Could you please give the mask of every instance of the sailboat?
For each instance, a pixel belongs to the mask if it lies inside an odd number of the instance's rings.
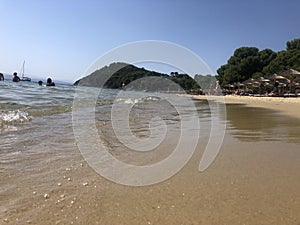
[[[30,82],[31,80],[31,78],[24,76],[25,74],[25,60],[24,60],[22,68],[21,76],[20,81],[26,81]]]

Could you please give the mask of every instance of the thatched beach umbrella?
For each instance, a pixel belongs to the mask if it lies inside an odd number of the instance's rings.
[[[252,78],[250,78],[242,82],[244,85],[248,86],[252,86],[254,81],[254,79]]]
[[[290,92],[292,91],[293,81],[296,78],[294,77],[300,76],[300,72],[296,70],[292,69],[288,69],[290,70],[287,70],[279,74],[280,75],[289,79],[290,79]]]
[[[231,84],[228,84],[224,86],[228,91],[229,89],[229,92],[232,92],[233,91],[235,86]]]
[[[266,77],[266,78],[271,80],[273,84],[273,91],[277,91],[277,88],[282,88],[285,86],[282,84],[287,83],[291,82],[288,80],[290,79],[288,79],[285,77],[278,75],[275,73],[271,75]]]
[[[270,84],[272,83],[266,82],[265,85],[266,86],[270,87],[274,85]]]
[[[241,88],[239,87],[244,87],[245,85],[245,84],[238,82],[233,84],[235,85],[234,86],[238,87],[239,90]]]
[[[228,84],[227,84],[223,87],[230,88],[234,87],[234,85]]]
[[[250,92],[251,91],[252,92],[253,87],[254,83],[253,85],[254,79],[252,78],[250,78],[246,80],[241,83],[242,84],[244,85],[246,92]]]
[[[276,73],[274,74],[269,76],[266,78],[274,81],[279,80],[287,80],[287,78],[282,76],[278,75]]]
[[[261,77],[256,79],[252,82],[254,85],[258,85],[258,86],[262,84],[263,82],[263,84],[266,83],[270,82],[270,80],[263,77]]]
[[[270,80],[266,78],[262,77],[259,78],[255,81],[258,81],[260,83],[270,82]]]
[[[263,93],[267,90],[265,88],[270,81],[270,80],[263,77],[261,77],[257,79],[253,82],[254,86],[258,87],[259,89],[259,93],[261,94],[265,94]]]
[[[300,76],[300,72],[296,70],[292,69],[290,69],[285,71],[281,73],[280,74],[280,75],[285,77],[288,76],[292,77],[299,76]]]

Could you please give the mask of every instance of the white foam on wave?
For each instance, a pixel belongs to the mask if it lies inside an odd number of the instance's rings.
[[[157,101],[161,100],[161,98],[154,96],[150,96],[146,97],[134,99],[128,98],[120,98],[116,99],[117,104],[118,103],[129,104],[134,104],[146,102],[153,101]]]
[[[30,121],[32,118],[28,113],[23,111],[17,110],[15,111],[4,111],[0,112],[0,126],[14,124],[22,123]]]

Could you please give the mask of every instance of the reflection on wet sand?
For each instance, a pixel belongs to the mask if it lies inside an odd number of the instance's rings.
[[[270,109],[254,107],[247,107],[240,104],[228,104],[226,105],[228,125],[228,129],[232,131],[233,136],[237,138],[242,141],[250,142],[265,141],[281,141],[295,143],[300,143],[300,120],[295,118],[291,119],[290,117],[282,115],[276,111]]]

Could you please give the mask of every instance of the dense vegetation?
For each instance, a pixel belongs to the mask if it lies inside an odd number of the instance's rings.
[[[286,43],[286,50],[275,52],[270,49],[265,49],[260,51],[257,47],[241,47],[235,50],[233,56],[230,57],[226,64],[221,66],[217,71],[218,75],[216,77],[220,82],[221,86],[231,83],[244,81],[250,78],[256,78],[281,72],[285,70],[291,69],[300,70],[300,39],[295,39]]]
[[[126,87],[126,89],[135,90],[160,91],[180,91],[181,88],[188,92],[196,92],[201,88],[191,77],[186,74],[180,74],[176,72],[173,72],[169,75],[147,70],[143,68],[139,68],[133,65],[117,62],[119,63],[113,63],[100,69],[95,71],[89,75],[75,82],[74,85],[88,86],[101,87],[115,89]]]

